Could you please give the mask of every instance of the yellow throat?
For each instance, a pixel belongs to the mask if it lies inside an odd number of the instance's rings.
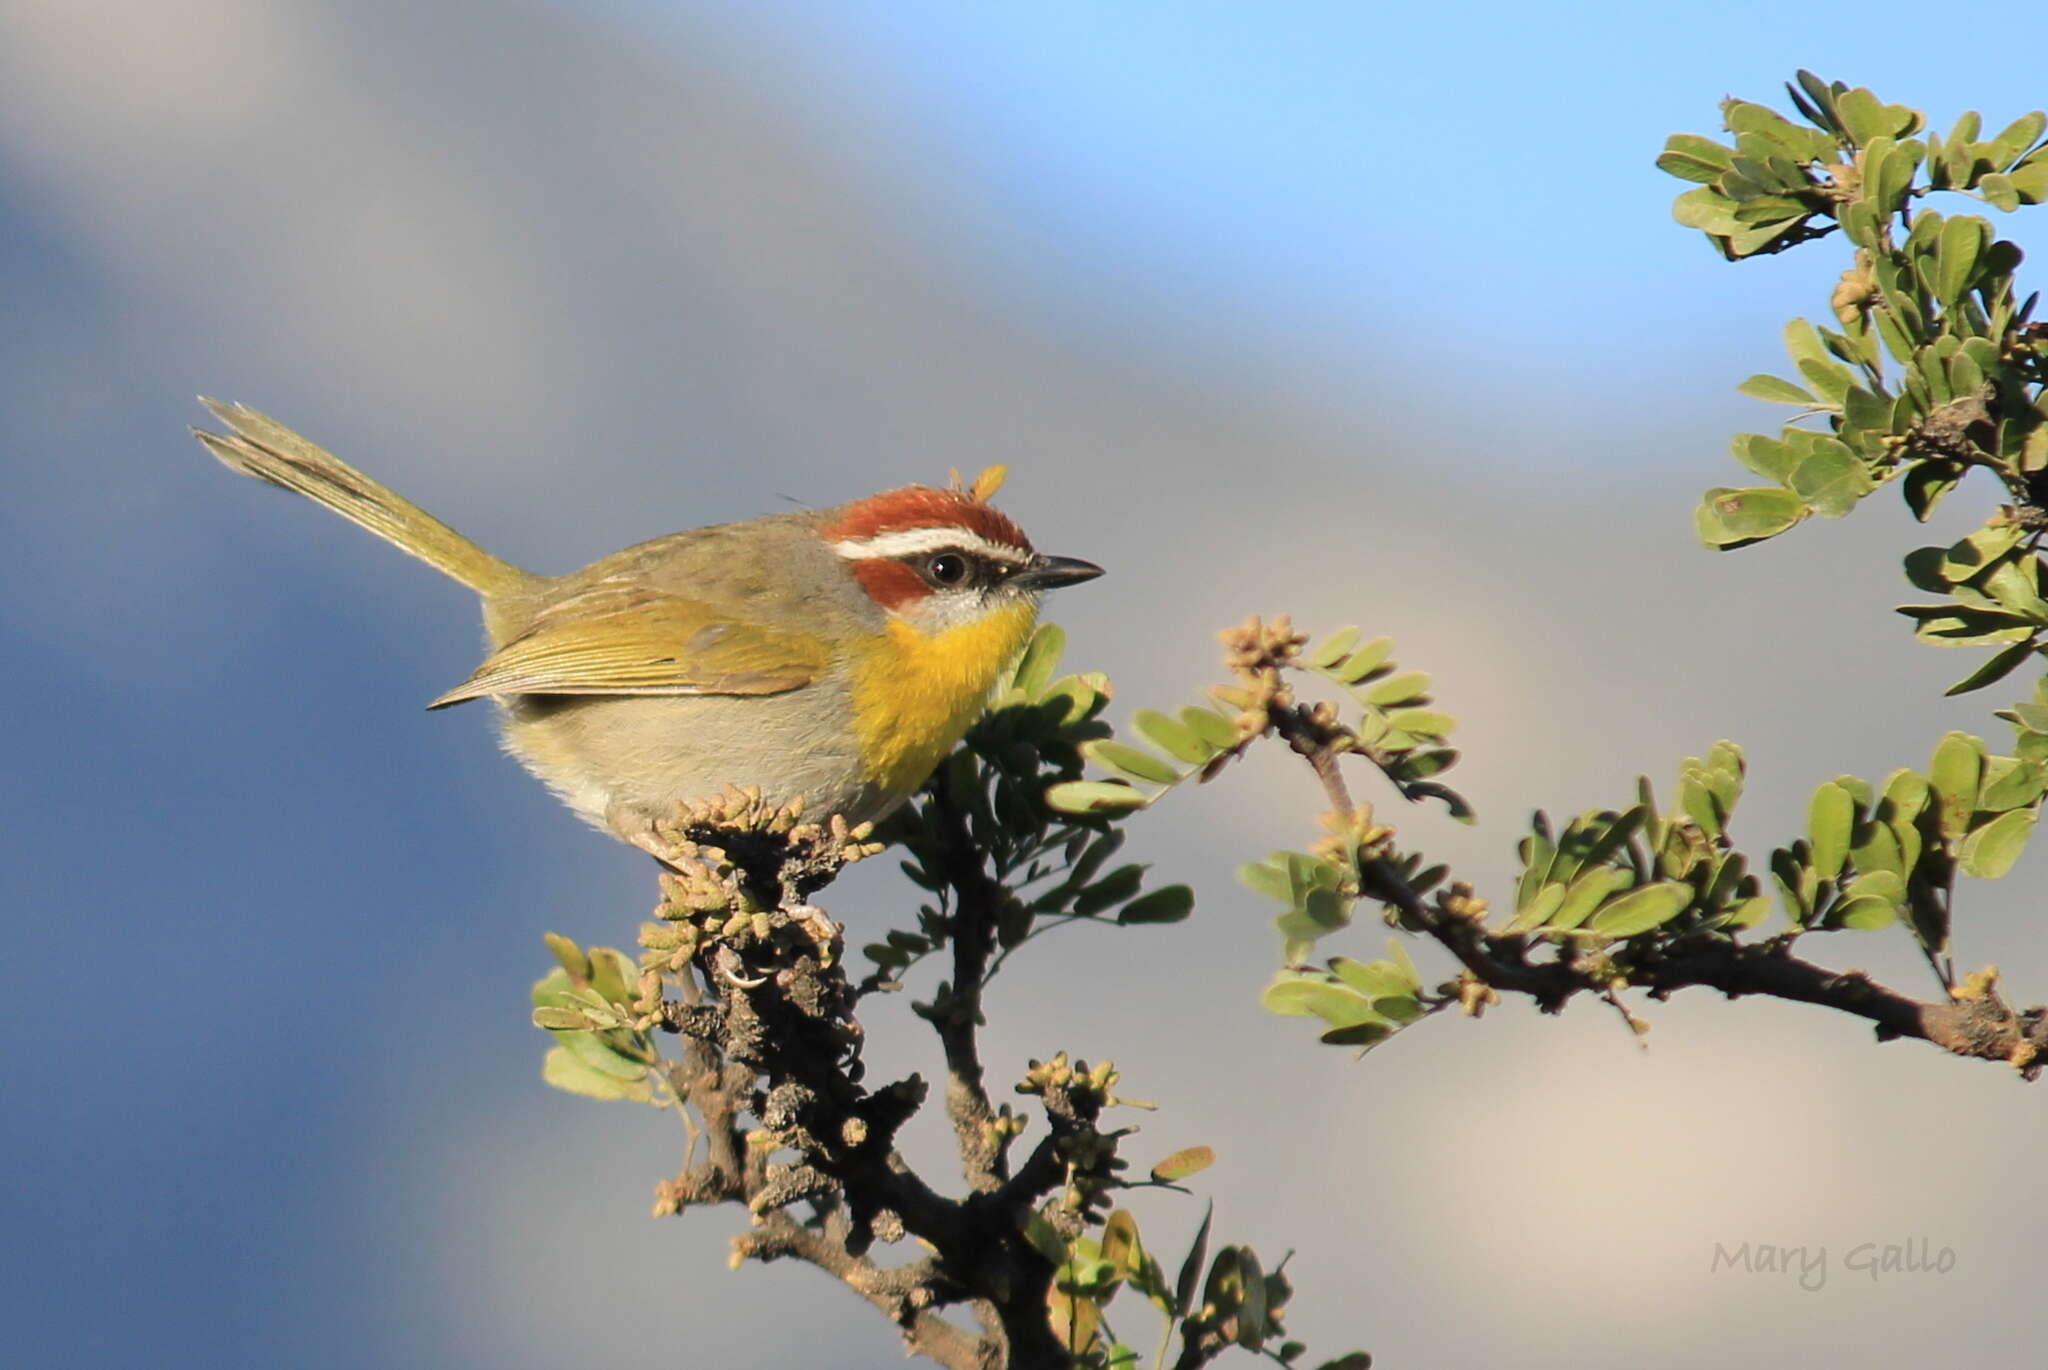
[[[892,619],[883,636],[855,662],[852,698],[855,731],[866,779],[893,796],[907,794],[920,786],[979,716],[1001,671],[1023,647],[1035,624],[1036,605],[1025,600],[975,621],[928,636],[900,619]]]

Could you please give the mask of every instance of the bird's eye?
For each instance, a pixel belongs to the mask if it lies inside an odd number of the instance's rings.
[[[933,584],[942,587],[957,587],[967,582],[973,569],[967,558],[957,553],[945,552],[933,556],[926,565],[926,575]]]

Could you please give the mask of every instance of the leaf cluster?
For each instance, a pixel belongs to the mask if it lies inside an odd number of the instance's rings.
[[[1725,933],[1753,927],[1768,915],[1768,901],[1742,853],[1734,848],[1727,830],[1743,788],[1747,765],[1740,748],[1723,740],[1703,758],[1688,758],[1681,764],[1672,813],[1660,813],[1649,781],[1638,780],[1638,802],[1627,809],[1583,813],[1553,835],[1548,817],[1539,810],[1518,849],[1522,861],[1514,910],[1502,930],[1575,946],[1602,946],[1668,927],[1694,933]]]
[[[1177,1365],[1200,1365],[1231,1346],[1262,1354],[1282,1365],[1295,1366],[1306,1355],[1306,1344],[1287,1337],[1283,1319],[1294,1290],[1284,1273],[1285,1259],[1269,1273],[1250,1245],[1225,1245],[1210,1253],[1213,1207],[1204,1217],[1170,1282],[1159,1260],[1146,1249],[1133,1213],[1121,1208],[1110,1213],[1099,1235],[1063,1243],[1048,1225],[1039,1224],[1034,1235],[1059,1268],[1050,1302],[1052,1315],[1078,1365],[1105,1370],[1134,1370],[1144,1359],[1137,1348],[1116,1339],[1105,1310],[1125,1287],[1143,1298],[1162,1318],[1163,1328],[1155,1363],[1162,1363],[1167,1342],[1176,1327],[1182,1334],[1184,1351]],[[1360,1351],[1321,1362],[1316,1370],[1368,1370],[1372,1359]]]
[[[881,835],[905,849],[903,872],[934,899],[919,907],[917,931],[893,931],[863,952],[885,974],[895,975],[949,942],[952,910],[949,864],[955,857],[954,814],[965,821],[965,838],[1006,892],[994,931],[1004,953],[1044,931],[1075,921],[1139,924],[1180,922],[1193,911],[1193,891],[1180,883],[1146,891],[1144,863],[1111,863],[1124,843],[1124,833],[1110,821],[1115,809],[1066,810],[1046,802],[1047,789],[1079,784],[1085,756],[1111,743],[1109,727],[1099,719],[1111,693],[1101,673],[1055,676],[1064,648],[1063,630],[1049,623],[1040,627],[988,708],[932,784],[885,825]]]
[[[532,986],[533,1024],[549,1032],[553,1042],[543,1060],[543,1079],[555,1088],[590,1098],[666,1104],[655,1096],[662,1085],[659,1054],[647,1028],[639,968],[621,951],[600,946],[584,950],[567,937],[549,933],[545,941],[559,964]]]
[[[1471,822],[1475,814],[1461,796],[1433,778],[1453,765],[1459,754],[1445,743],[1456,720],[1435,708],[1427,672],[1401,670],[1392,657],[1392,639],[1380,636],[1361,642],[1359,627],[1342,627],[1311,648],[1279,619],[1272,639],[1233,648],[1234,682],[1210,687],[1211,703],[1183,707],[1176,716],[1143,707],[1132,716],[1132,730],[1150,750],[1107,736],[1084,743],[1082,756],[1110,774],[1107,780],[1060,781],[1046,792],[1046,803],[1063,813],[1095,815],[1124,814],[1153,805],[1186,780],[1207,782],[1253,743],[1275,731],[1275,711],[1297,708],[1289,679],[1308,675],[1343,692],[1356,707],[1355,722],[1341,724],[1334,713],[1310,719],[1335,751],[1367,757],[1407,800],[1437,799],[1460,821]],[[1225,632],[1226,643],[1245,636],[1248,628]]]
[[[1917,639],[1938,646],[1996,646],[2000,649],[1948,689],[1950,696],[1980,689],[2008,676],[2031,656],[2043,652],[2042,635],[2048,632],[2048,567],[2036,553],[2042,530],[2025,526],[2003,510],[1983,526],[1947,548],[1925,546],[1905,556],[1906,577],[1917,589],[1947,597],[1947,603],[1903,605],[1896,611],[1912,620]]]
[[[1952,731],[1939,740],[1926,771],[1896,770],[1880,788],[1848,775],[1818,786],[1810,803],[1806,837],[1772,853],[1772,867],[1790,924],[1796,931],[1884,928],[1903,918],[1928,957],[1946,959],[1950,951],[1950,910],[1955,874],[1995,880],[2009,872],[2022,852],[2048,790],[2048,734],[2030,725],[2048,726],[2048,682],[2042,682],[2035,701],[2004,712],[2018,734],[2015,756],[1990,755],[1980,738]]]
[[[1879,486],[1898,479],[1909,506],[1922,520],[1972,466],[1990,469],[2019,500],[2030,503],[2048,462],[2048,337],[2029,322],[2036,297],[2018,301],[2014,278],[2022,253],[1980,216],[1943,214],[1920,204],[1931,193],[1952,191],[2006,212],[2048,199],[2048,116],[2033,111],[1985,139],[1975,112],[1959,119],[1946,139],[1928,131],[1923,113],[1803,72],[1788,91],[1802,123],[1757,104],[1731,99],[1721,106],[1729,143],[1685,133],[1670,139],[1657,165],[1696,186],[1673,205],[1678,222],[1699,229],[1730,260],[1775,252],[1839,230],[1854,253],[1830,299],[1831,328],[1795,318],[1784,331],[1794,378],[1754,375],[1739,388],[1747,395],[1803,411],[1776,435],[1739,434],[1731,448],[1737,461],[1768,484],[1708,490],[1696,515],[1697,534],[1710,546],[1733,549],[1776,535],[1812,516],[1841,517]],[[1823,419],[1825,432],[1798,426],[1807,418]]]

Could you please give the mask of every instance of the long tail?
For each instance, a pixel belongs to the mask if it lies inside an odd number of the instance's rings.
[[[419,508],[273,419],[240,404],[224,404],[202,398],[202,402],[234,432],[225,436],[193,428],[198,440],[228,468],[300,493],[430,564],[461,583],[486,596],[514,588],[531,578],[527,572],[498,558]]]

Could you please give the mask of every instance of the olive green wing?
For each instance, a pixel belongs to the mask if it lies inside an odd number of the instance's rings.
[[[826,670],[828,653],[823,643],[806,635],[765,628],[702,602],[630,585],[599,585],[549,607],[527,629],[494,652],[461,684],[428,704],[433,710],[481,697],[531,694],[660,696],[705,694],[770,695],[802,688]]]

